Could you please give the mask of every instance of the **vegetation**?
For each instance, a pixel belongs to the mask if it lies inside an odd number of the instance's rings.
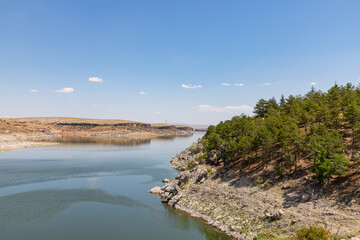
[[[258,101],[254,109],[255,116],[251,117],[243,115],[236,116],[229,120],[210,127],[204,137],[205,152],[209,155],[212,150],[221,150],[222,156],[226,163],[242,160],[249,164],[260,162],[266,169],[270,162],[274,164],[274,171],[277,176],[286,172],[296,171],[301,159],[312,165],[312,170],[315,179],[321,182],[328,180],[334,176],[346,173],[349,163],[348,156],[356,156],[360,145],[360,88],[349,83],[344,86],[335,85],[326,92],[317,91],[313,88],[306,95],[290,96],[286,99],[283,95],[278,103],[274,97],[268,100],[262,99]]]
[[[308,227],[300,229],[297,231],[296,232],[294,240],[321,240],[334,239],[335,236],[328,230],[325,228],[321,226],[315,225],[313,225]]]
[[[260,233],[254,237],[253,240],[288,240],[288,238],[279,238],[274,235],[275,234],[269,233]]]
[[[202,151],[201,145],[197,144],[193,144],[189,147],[189,151],[194,154],[196,154]]]
[[[190,161],[189,163],[188,161],[187,168],[189,170],[190,170],[198,165],[192,161]]]

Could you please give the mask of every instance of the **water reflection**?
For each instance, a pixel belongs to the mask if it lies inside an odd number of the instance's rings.
[[[134,146],[146,144],[150,144],[152,139],[148,138],[115,138],[94,137],[78,136],[63,136],[52,140],[51,141],[51,142],[55,142],[67,144],[92,144],[109,145],[130,146]]]
[[[47,240],[61,240],[66,239],[89,240],[108,239],[106,240],[133,239],[181,240],[186,239],[228,240],[229,238],[218,232],[202,221],[167,206],[162,205],[160,200],[150,195],[147,191],[155,185],[162,185],[161,179],[175,177],[176,172],[168,167],[170,158],[202,136],[196,135],[189,138],[161,138],[142,140],[137,138],[134,144],[147,144],[140,146],[132,147],[132,140],[116,139],[115,144],[120,143],[126,146],[101,146],[104,142],[109,144],[114,145],[114,139],[82,138],[75,137],[62,138],[63,142],[70,145],[28,149],[19,151],[0,153],[0,240],[26,239]]]
[[[145,138],[137,137],[131,138],[127,138],[123,137],[119,134],[111,137],[88,136],[80,136],[64,135],[64,136],[49,140],[50,142],[54,142],[68,144],[91,144],[108,145],[131,146],[135,146],[140,145],[149,144],[153,141],[164,141],[175,140],[175,138],[187,138],[193,136],[193,134],[188,134],[176,136],[169,136],[167,135],[150,138],[149,137]]]
[[[127,207],[145,207],[145,205],[125,196],[117,195],[111,195],[102,190],[96,189],[68,189],[64,190],[48,189],[43,190],[39,190],[19,193],[2,197],[0,199],[0,207],[1,211],[0,218],[0,232],[5,231],[10,226],[21,225],[30,222],[34,220],[47,221],[56,214],[70,207],[72,204],[80,202],[94,202],[115,205],[119,205]]]

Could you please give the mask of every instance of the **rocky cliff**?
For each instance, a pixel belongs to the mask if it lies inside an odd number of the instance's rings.
[[[306,175],[296,178],[279,179],[276,181],[248,173],[244,170],[234,170],[223,164],[221,157],[221,152],[213,151],[208,155],[203,153],[203,146],[200,139],[187,149],[177,154],[171,161],[171,167],[179,170],[179,174],[173,179],[164,181],[164,186],[151,188],[150,193],[160,196],[163,202],[188,213],[195,217],[203,218],[209,224],[221,230],[227,234],[237,239],[252,239],[261,232],[284,238],[290,238],[296,229],[313,224],[324,224],[333,233],[350,238],[360,235],[360,212],[359,199],[346,199],[333,195],[325,194],[325,189],[312,182]]]

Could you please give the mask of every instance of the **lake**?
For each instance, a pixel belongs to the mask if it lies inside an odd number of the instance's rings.
[[[190,217],[185,213],[176,210],[161,203],[160,199],[146,192],[155,185],[162,186],[161,179],[174,177],[178,172],[169,168],[169,162],[174,155],[189,146],[203,134],[194,134],[193,136],[151,140],[122,142],[78,140],[64,139],[60,145],[55,146],[27,149],[0,153],[0,239],[9,240],[32,240],[83,240],[102,239],[106,240],[119,239],[129,240],[136,239],[176,240],[191,239],[226,240],[230,238],[207,225],[201,220]]]

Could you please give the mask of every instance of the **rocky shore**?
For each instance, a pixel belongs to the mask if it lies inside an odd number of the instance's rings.
[[[265,179],[251,177],[238,171],[234,171],[226,168],[219,157],[220,153],[214,151],[203,159],[203,147],[199,138],[192,146],[176,155],[171,161],[171,167],[180,171],[174,179],[169,180],[165,179],[162,187],[158,186],[153,188],[149,192],[160,197],[164,203],[186,212],[192,216],[202,218],[209,224],[217,228],[236,239],[249,240],[261,233],[265,233],[284,238],[290,238],[297,229],[314,224],[323,225],[333,233],[346,239],[357,239],[360,235],[360,212],[359,199],[340,200],[339,196],[334,196],[323,194],[323,190],[311,184],[307,184],[308,178],[287,179],[276,183],[270,183]]]

